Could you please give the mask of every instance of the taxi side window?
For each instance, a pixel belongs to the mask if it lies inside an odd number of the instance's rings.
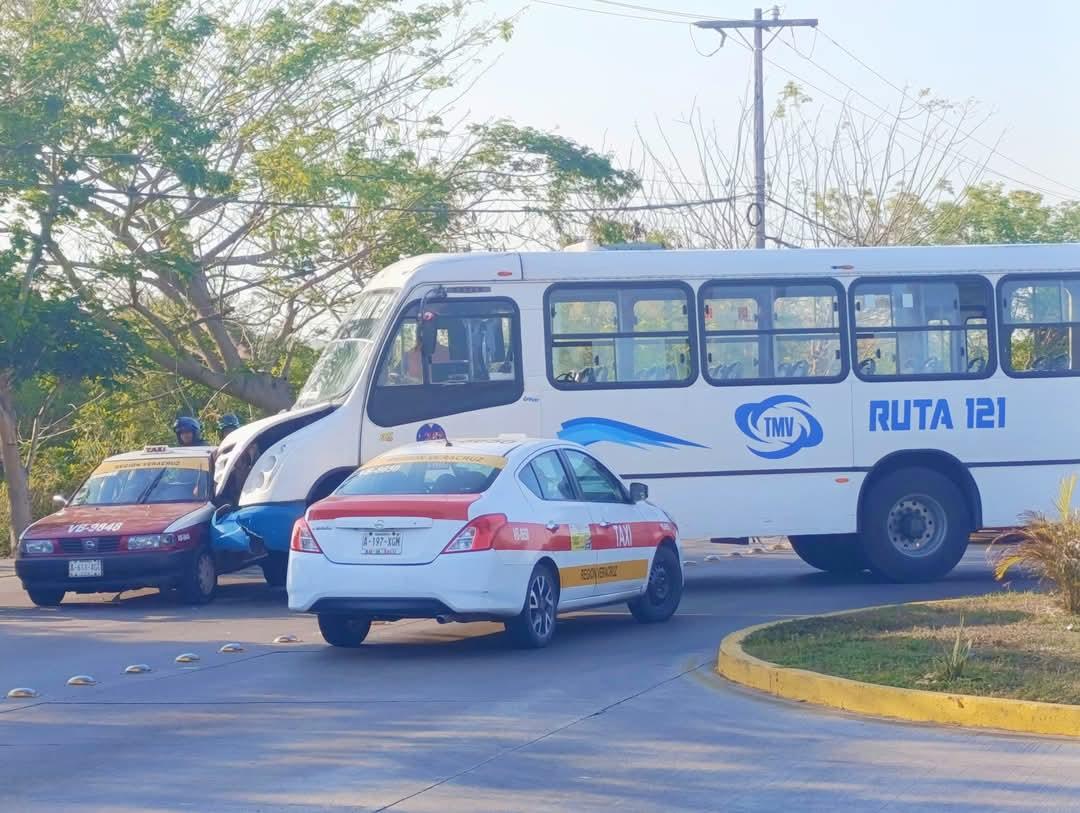
[[[610,471],[591,456],[576,450],[566,450],[565,455],[576,478],[584,501],[592,502],[615,503],[629,502],[628,497],[621,484]]]
[[[532,460],[520,473],[521,482],[534,494],[542,499],[552,501],[564,501],[574,499],[573,487],[560,458],[557,452],[552,451],[543,453]]]

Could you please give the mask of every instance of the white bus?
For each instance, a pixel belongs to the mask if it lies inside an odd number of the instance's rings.
[[[595,445],[623,477],[648,484],[653,499],[676,519],[685,538],[787,535],[805,562],[830,572],[868,568],[893,580],[937,579],[955,567],[974,529],[1014,525],[1021,511],[1049,507],[1060,479],[1080,465],[1076,411],[1080,365],[1080,245],[855,248],[754,251],[611,250],[423,256],[397,262],[373,277],[320,359],[292,409],[236,430],[221,446],[216,468],[218,544],[265,548],[267,579],[283,579],[290,527],[306,506],[330,493],[360,462],[402,443],[427,438],[520,433]]]

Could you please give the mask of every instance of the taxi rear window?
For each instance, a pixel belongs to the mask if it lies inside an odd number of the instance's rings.
[[[336,493],[340,495],[446,495],[482,493],[490,487],[506,464],[506,458],[496,455],[399,455],[377,458],[365,464],[341,485]]]

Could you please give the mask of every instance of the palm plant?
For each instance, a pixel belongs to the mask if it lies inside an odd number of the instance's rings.
[[[1080,614],[1080,511],[1071,507],[1078,476],[1073,475],[1062,480],[1055,503],[1056,515],[1052,517],[1037,511],[1025,512],[1022,516],[1022,527],[997,537],[994,543],[1002,542],[1006,544],[995,561],[995,578],[1002,580],[1015,566],[1055,586],[1062,606],[1069,613]]]

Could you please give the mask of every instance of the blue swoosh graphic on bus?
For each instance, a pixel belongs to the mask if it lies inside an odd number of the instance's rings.
[[[759,402],[746,403],[736,408],[734,415],[736,424],[740,431],[760,448],[748,444],[747,449],[756,456],[766,459],[780,459],[792,456],[802,449],[820,445],[824,435],[820,422],[809,412],[810,404],[802,398],[790,395],[776,395]]]
[[[578,443],[586,446],[601,442],[609,442],[636,448],[655,447],[666,448],[687,447],[708,448],[702,444],[635,425],[614,420],[596,417],[582,417],[563,422],[561,430],[556,434],[560,439]]]

